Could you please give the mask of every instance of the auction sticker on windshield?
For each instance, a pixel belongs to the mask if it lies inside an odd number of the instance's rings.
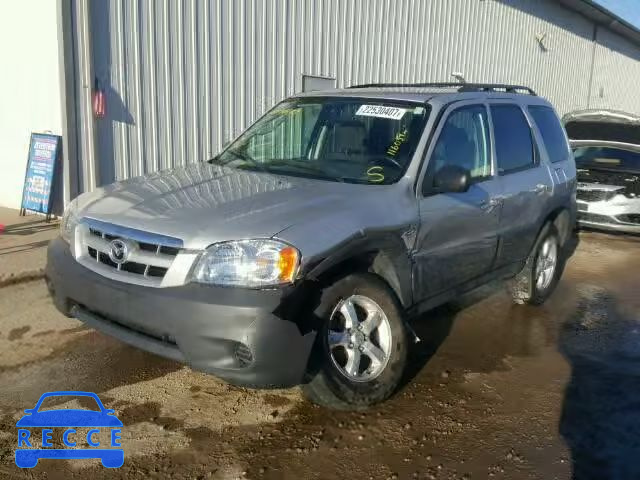
[[[362,116],[368,116],[392,119],[395,120],[400,120],[403,116],[407,110],[402,108],[386,106],[376,105],[363,105],[359,107],[355,115]]]

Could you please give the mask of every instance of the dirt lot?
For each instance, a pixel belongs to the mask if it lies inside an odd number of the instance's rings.
[[[553,298],[541,308],[513,306],[501,288],[487,287],[425,316],[415,327],[422,340],[412,353],[412,380],[390,402],[365,413],[333,413],[308,404],[297,390],[256,392],[229,386],[217,379],[129,347],[59,315],[50,304],[43,281],[33,282],[0,289],[0,477],[17,478],[259,478],[385,478],[470,479],[475,478],[542,479],[595,479],[640,479],[640,241],[623,237],[584,233]],[[12,462],[17,439],[15,423],[43,392],[57,390],[93,390],[123,422],[124,466],[116,471],[103,468],[97,460],[42,460],[33,470],[20,470]]]

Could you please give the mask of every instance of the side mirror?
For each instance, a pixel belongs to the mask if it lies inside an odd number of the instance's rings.
[[[469,188],[471,182],[470,173],[468,170],[462,167],[454,165],[446,165],[436,172],[434,179],[434,186],[437,191],[441,193],[459,193],[466,192]]]

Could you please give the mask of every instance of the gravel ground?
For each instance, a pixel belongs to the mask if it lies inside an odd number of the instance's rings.
[[[390,401],[365,413],[336,413],[308,404],[298,390],[254,391],[234,387],[178,364],[129,347],[58,314],[49,301],[43,281],[0,288],[0,478],[228,478],[289,479],[316,478],[523,479],[640,479],[640,240],[584,232],[554,296],[543,308],[513,306],[501,287],[487,287],[427,314],[414,325],[421,341],[411,354],[411,381]],[[42,460],[33,470],[19,470],[13,462],[17,436],[15,423],[43,392],[57,390],[93,390],[123,422],[124,467],[114,470],[103,468],[97,460]]]

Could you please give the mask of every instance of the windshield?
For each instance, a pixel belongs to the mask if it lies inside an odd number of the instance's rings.
[[[318,97],[286,100],[273,109],[254,124],[212,162],[233,167],[296,176],[305,176],[327,180],[369,184],[388,184],[396,182],[404,173],[414,152],[429,112],[428,106],[421,104],[366,99]]]
[[[640,152],[635,152],[618,148],[608,147],[588,147],[579,147],[574,149],[574,154],[576,162],[578,168],[588,169],[615,170],[631,172],[640,172]]]

